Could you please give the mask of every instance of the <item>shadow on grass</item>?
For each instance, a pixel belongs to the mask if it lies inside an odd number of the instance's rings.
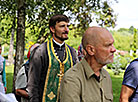
[[[13,73],[6,73],[7,86],[7,93],[11,93],[12,92],[13,84]]]

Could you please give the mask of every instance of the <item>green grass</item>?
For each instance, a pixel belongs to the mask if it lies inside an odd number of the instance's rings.
[[[111,77],[112,81],[112,85],[113,91],[114,102],[119,102],[119,100],[121,89],[123,78],[124,73],[120,73],[120,75],[114,75],[112,71],[113,70],[107,69],[106,69],[109,73]]]
[[[6,66],[6,73],[7,87],[7,93],[11,93],[12,92],[13,78],[14,66],[12,65],[10,66]]]
[[[109,73],[111,77],[112,81],[113,92],[114,102],[119,102],[120,93],[121,89],[121,86],[123,78],[123,73],[122,73],[119,75],[114,75],[112,71],[110,69],[106,69]],[[6,66],[6,71],[7,85],[7,93],[8,93],[12,92],[12,88],[13,78],[13,73],[14,69],[13,71],[13,65],[11,66]]]

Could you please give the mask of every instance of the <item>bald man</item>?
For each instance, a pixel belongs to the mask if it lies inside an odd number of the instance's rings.
[[[84,48],[86,52],[86,56],[77,64],[72,68],[68,70],[65,74],[61,83],[60,96],[60,102],[113,102],[112,83],[111,79],[108,73],[103,67],[104,66],[109,63],[113,62],[114,53],[116,50],[114,46],[113,47],[114,40],[110,32],[104,28],[94,26],[87,29],[83,36],[82,41],[83,48]]]

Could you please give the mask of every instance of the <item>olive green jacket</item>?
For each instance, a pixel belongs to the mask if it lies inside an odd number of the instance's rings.
[[[79,62],[81,63],[76,64],[73,68],[69,69],[65,74],[62,80],[60,90],[60,102],[112,102],[113,100],[112,86],[112,82],[110,77],[107,71],[103,68],[101,69],[100,74],[100,82],[99,82],[95,79],[93,70],[91,68],[85,59]]]

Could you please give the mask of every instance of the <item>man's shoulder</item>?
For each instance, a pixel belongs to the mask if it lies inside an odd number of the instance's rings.
[[[134,60],[129,63],[131,64],[138,64],[138,58],[136,59],[134,59]]]
[[[131,62],[130,63],[128,67],[127,66],[127,70],[133,70],[131,69],[136,70],[138,70],[138,60],[136,59]]]
[[[76,51],[74,48],[67,44],[66,44],[69,48],[70,50],[75,51]]]
[[[102,73],[105,75],[110,77],[109,73],[108,72],[105,68],[102,68]]]
[[[45,43],[40,44],[38,48],[39,49],[47,46],[47,42],[43,42]]]
[[[78,59],[76,51],[74,48],[66,44],[70,50],[71,54],[73,58],[73,65],[75,65],[78,61]]]
[[[66,71],[65,76],[66,77],[70,77],[74,78],[81,77],[81,72],[82,72],[81,68],[82,70],[81,66],[82,68],[81,63],[78,63],[73,66],[73,67]]]
[[[37,47],[36,52],[40,52],[38,53],[45,51],[47,46],[47,42],[43,42],[45,43],[40,44],[38,48]]]

